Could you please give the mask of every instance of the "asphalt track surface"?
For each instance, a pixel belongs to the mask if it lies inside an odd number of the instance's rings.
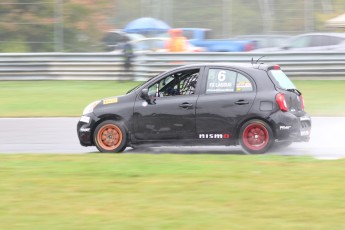
[[[84,147],[79,144],[76,131],[76,124],[80,118],[0,118],[0,153],[46,153],[69,154],[80,154],[91,153],[98,154],[98,150],[94,147]],[[320,159],[336,159],[345,157],[345,117],[312,117],[312,130],[310,143],[294,143],[290,146],[278,152],[272,152],[267,154],[286,155],[304,155],[313,156]],[[196,146],[192,147],[166,147],[137,149],[127,148],[123,154],[147,154],[151,153],[156,154],[162,153],[187,154],[244,154],[239,146],[230,147],[220,146],[213,146],[203,147]]]

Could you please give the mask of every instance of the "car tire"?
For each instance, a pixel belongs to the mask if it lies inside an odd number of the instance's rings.
[[[127,134],[125,129],[121,123],[111,120],[106,120],[108,121],[104,121],[97,126],[94,133],[94,142],[97,148],[100,152],[115,153],[121,152],[125,150],[127,143]]]
[[[241,146],[246,153],[253,154],[261,154],[267,152],[271,146],[274,140],[272,129],[270,127],[267,123],[261,120],[258,120],[254,119],[256,120],[251,120],[244,123],[240,129],[239,137],[239,141]]]

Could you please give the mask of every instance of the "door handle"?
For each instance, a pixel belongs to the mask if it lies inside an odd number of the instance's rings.
[[[249,103],[249,101],[243,100],[239,100],[235,102],[235,104],[240,105],[250,104]]]
[[[194,105],[187,102],[185,102],[181,104],[180,103],[179,107],[189,109],[187,108],[192,108],[193,106]]]

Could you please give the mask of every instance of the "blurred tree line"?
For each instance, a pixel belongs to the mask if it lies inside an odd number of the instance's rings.
[[[99,50],[98,43],[102,34],[99,32],[109,29],[110,25],[106,23],[109,13],[113,7],[113,3],[111,3],[107,0],[70,0],[66,1],[58,0],[35,0],[8,0],[0,3],[0,52],[51,52],[55,51],[72,52],[95,51]],[[55,50],[58,44],[60,44],[59,50]]]
[[[184,1],[178,0],[78,0],[7,0],[0,3],[0,52],[91,52],[103,50],[100,41],[106,31],[110,29],[121,29],[128,23],[137,18],[146,16],[159,18],[165,21],[173,27],[194,27],[211,28],[213,32],[213,38],[229,38],[237,35],[248,34],[294,34],[318,31],[330,31],[324,27],[325,21],[345,12],[345,0],[214,0],[188,0]]]
[[[244,0],[188,0],[184,1],[178,0],[117,0],[118,10],[114,15],[113,22],[120,28],[127,22],[133,19],[132,15],[149,16],[159,18],[167,22],[173,27],[192,27],[211,28],[213,31],[213,38],[226,38],[233,37],[237,35],[256,34],[286,34],[293,35],[306,32],[325,31],[333,30],[324,26],[326,21],[345,12],[345,0]],[[129,15],[125,13],[133,12]]]

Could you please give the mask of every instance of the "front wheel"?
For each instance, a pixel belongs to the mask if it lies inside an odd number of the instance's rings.
[[[126,148],[127,140],[127,136],[126,131],[123,126],[119,123],[115,121],[109,120],[108,120],[99,124],[96,128],[94,134],[94,142],[97,148],[100,152],[109,152],[114,153],[121,152]]]
[[[261,154],[267,152],[269,148],[270,148],[272,144],[274,139],[272,130],[269,125],[265,122],[260,120],[250,120],[243,125],[240,130],[239,141],[241,146],[244,150],[246,152],[252,154]]]

